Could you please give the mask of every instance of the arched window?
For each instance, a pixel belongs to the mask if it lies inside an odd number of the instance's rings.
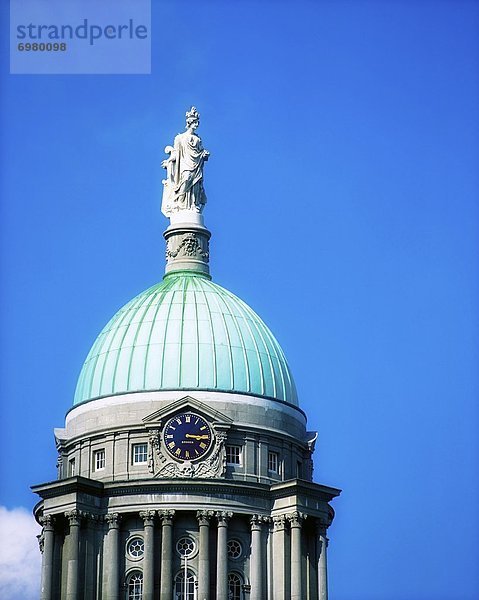
[[[241,594],[242,582],[240,577],[235,573],[229,573],[228,578],[228,600],[241,600]]]
[[[133,571],[129,576],[127,582],[127,600],[142,600],[143,592],[143,576],[142,572],[138,571]]]
[[[185,575],[184,570],[179,572],[175,579],[174,598],[176,600],[195,600],[195,577],[193,572],[189,568],[187,571],[186,590],[185,587]]]

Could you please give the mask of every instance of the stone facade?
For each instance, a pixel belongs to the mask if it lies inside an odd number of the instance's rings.
[[[59,480],[32,488],[42,497],[34,513],[43,526],[42,600],[63,599],[71,600],[136,598],[170,600],[183,597],[185,562],[189,586],[188,599],[323,600],[327,597],[326,576],[326,530],[334,517],[329,502],[340,490],[312,483],[312,454],[315,436],[305,430],[306,418],[300,409],[276,401],[233,394],[198,392],[185,396],[162,391],[104,398],[73,408],[67,416],[66,429],[55,431],[59,453]],[[165,453],[162,433],[168,419],[184,413],[199,415],[212,426],[212,446],[202,463],[220,453],[219,467],[215,472],[197,473],[198,468],[175,473],[164,469],[168,464],[185,465]]]

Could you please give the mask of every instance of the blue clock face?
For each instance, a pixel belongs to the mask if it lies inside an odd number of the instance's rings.
[[[163,434],[163,438],[166,449],[173,457],[179,460],[186,460],[190,461],[198,459],[207,453],[211,446],[212,442],[212,432],[207,422],[201,417],[192,413],[181,413],[169,420],[166,425]]]

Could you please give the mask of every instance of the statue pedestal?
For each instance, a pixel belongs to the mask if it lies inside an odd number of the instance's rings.
[[[197,226],[204,227],[204,221],[203,216],[200,212],[187,210],[184,210],[169,214],[170,222],[170,227],[175,225],[193,225]]]
[[[180,211],[170,216],[170,225],[163,234],[166,241],[166,260],[167,262],[165,270],[167,274],[174,271],[192,271],[209,276],[209,241],[211,234],[207,228],[203,225],[203,217],[200,213],[193,211]]]

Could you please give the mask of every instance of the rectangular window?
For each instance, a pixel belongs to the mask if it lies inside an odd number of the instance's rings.
[[[301,461],[297,461],[297,473],[296,475],[298,479],[301,479],[303,476],[303,470],[302,463]]]
[[[71,477],[75,476],[76,475],[76,471],[75,458],[73,458],[69,460],[68,467],[68,476]]]
[[[141,464],[146,464],[148,459],[148,448],[147,443],[143,443],[139,444],[134,444],[132,448],[133,448],[133,458],[132,460],[134,465]]]
[[[279,473],[279,456],[277,452],[268,452],[268,471],[275,473]]]
[[[242,450],[241,446],[233,445],[229,445],[231,446],[226,446],[226,460],[227,464],[234,465],[241,465],[241,450]]]
[[[94,452],[94,470],[96,471],[103,470],[105,467],[105,450],[103,449]]]

